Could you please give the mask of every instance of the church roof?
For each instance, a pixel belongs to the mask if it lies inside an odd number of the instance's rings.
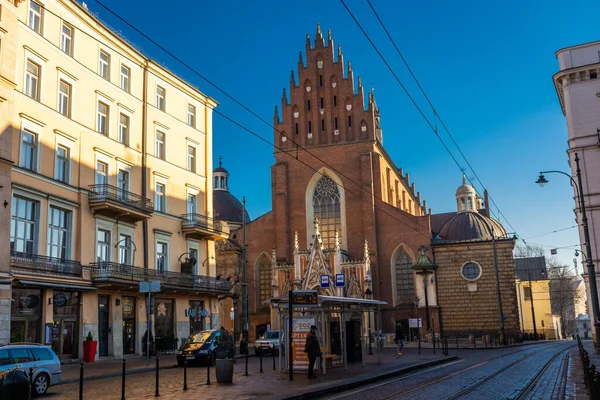
[[[228,191],[224,190],[213,190],[213,209],[214,217],[224,221],[242,223],[243,207],[242,203]],[[245,219],[246,223],[250,222],[250,218],[246,210],[245,215]]]
[[[213,172],[218,173],[216,172],[227,173],[228,175],[228,171],[224,168],[220,166],[220,167],[215,168]]]
[[[445,223],[437,235],[444,241],[458,241],[481,240],[492,240],[491,230],[493,229],[495,238],[505,238],[507,235],[505,229],[499,222],[492,218],[487,217],[475,211],[468,211],[464,212],[459,212]]]

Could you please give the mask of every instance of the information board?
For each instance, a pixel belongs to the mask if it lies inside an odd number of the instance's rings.
[[[300,305],[304,306],[309,305],[318,305],[317,291],[292,291],[292,301],[293,305]]]
[[[310,331],[311,324],[316,326],[315,317],[297,317],[295,315],[292,322],[293,324],[292,334],[293,338],[293,346],[292,361],[294,370],[308,370],[308,354],[304,352],[307,337]]]

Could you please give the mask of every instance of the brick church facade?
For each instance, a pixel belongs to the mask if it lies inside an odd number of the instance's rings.
[[[280,109],[275,107],[274,124],[275,162],[271,168],[273,210],[247,224],[247,256],[249,296],[249,332],[251,340],[270,323],[269,300],[273,294],[273,264],[294,264],[295,248],[308,249],[312,243],[315,219],[319,222],[323,250],[325,254],[335,252],[337,231],[342,261],[364,260],[365,242],[369,250],[373,297],[389,304],[382,308],[382,323],[384,331],[391,332],[394,320],[403,320],[424,314],[422,288],[414,279],[412,267],[421,245],[429,245],[431,234],[426,205],[407,174],[395,166],[383,145],[379,111],[373,93],[368,93],[366,106],[361,77],[356,85],[350,61],[345,66],[340,45],[335,49],[330,31],[326,42],[319,27],[313,47],[307,34],[305,61],[301,52],[298,63],[298,77],[291,71],[289,96],[284,88]],[[429,298],[431,313],[436,314],[435,294]],[[243,240],[241,228],[236,235],[239,244]],[[421,300],[417,311],[414,300],[417,295]],[[300,277],[290,277],[292,282]],[[366,287],[362,281],[361,291]]]

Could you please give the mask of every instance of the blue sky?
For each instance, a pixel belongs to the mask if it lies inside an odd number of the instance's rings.
[[[371,0],[442,118],[500,209],[522,239],[575,225],[573,194],[567,178],[557,175],[547,175],[550,182],[543,189],[534,183],[540,170],[558,169],[568,172],[566,124],[552,83],[552,75],[559,69],[554,51],[567,46],[600,39],[597,28],[600,3],[588,2],[583,8],[567,7],[564,2],[504,2],[492,4],[476,1],[449,2],[440,0],[417,2]],[[304,49],[306,32],[314,39],[317,21],[324,31],[332,30],[335,44],[341,44],[346,61],[351,59],[355,76],[361,75],[365,86],[373,85],[382,116],[384,144],[394,161],[408,173],[434,213],[455,210],[454,191],[461,182],[461,173],[339,1],[222,1],[216,2],[181,0],[177,2],[131,0],[127,1],[103,0],[104,3],[268,121],[272,121],[273,107],[280,102],[282,88],[288,85],[290,70],[296,67],[299,51]],[[273,162],[272,148],[215,114],[214,121],[214,158],[221,156],[231,175],[230,186],[236,197],[246,196],[251,218],[271,210],[270,167]],[[274,130],[248,113],[113,17],[92,0],[87,0],[89,8],[135,43],[140,49],[197,86],[220,103],[218,110],[271,141]],[[364,0],[347,0],[348,5],[423,109],[428,110],[426,103]],[[575,228],[529,240],[550,247],[570,246],[580,242]],[[558,251],[559,259],[572,266],[573,250]],[[441,134],[449,146],[459,158],[447,135]],[[508,231],[514,230],[501,219]]]

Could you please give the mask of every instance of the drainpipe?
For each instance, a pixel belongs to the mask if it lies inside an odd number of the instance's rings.
[[[146,59],[144,64],[143,87],[143,93],[142,124],[142,197],[147,199],[147,123],[147,96],[148,74],[148,63]],[[144,218],[143,223],[143,265],[144,269],[148,270],[148,220]]]

